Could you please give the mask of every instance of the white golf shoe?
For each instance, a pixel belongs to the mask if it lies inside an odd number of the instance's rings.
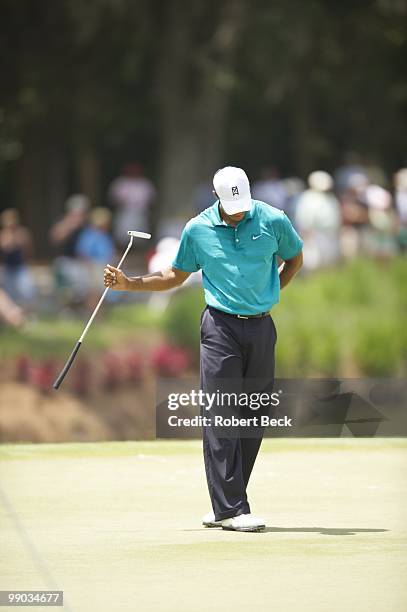
[[[223,530],[227,530],[249,532],[256,532],[261,531],[265,529],[265,522],[263,519],[256,517],[251,514],[242,514],[235,517],[225,519],[220,522]]]
[[[222,521],[216,521],[215,518],[214,513],[211,511],[203,516],[202,519],[202,525],[209,528],[220,527],[222,526]]]

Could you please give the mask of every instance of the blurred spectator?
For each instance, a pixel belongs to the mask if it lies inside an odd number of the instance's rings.
[[[148,268],[150,273],[163,269],[170,266],[175,257],[177,253],[180,241],[178,239],[171,237],[165,237],[160,240],[156,245],[155,252],[149,261]]]
[[[267,203],[282,210],[285,210],[288,195],[283,181],[280,179],[278,170],[275,166],[271,166],[263,170],[262,176],[262,180],[258,181],[253,184],[252,190],[253,198]]]
[[[353,173],[348,182],[347,187],[340,195],[340,201],[342,214],[341,249],[343,255],[348,258],[354,257],[364,251],[368,232],[369,220],[368,208],[364,196],[365,191],[369,183],[366,174]]]
[[[305,269],[310,270],[335,263],[339,257],[339,232],[341,220],[339,202],[331,191],[333,186],[333,179],[328,173],[321,171],[315,171],[308,178],[309,189],[299,196],[295,213],[295,224],[304,241],[303,253]]]
[[[71,258],[75,257],[75,253],[77,242],[82,230],[87,224],[88,211],[90,207],[90,200],[83,194],[70,195],[65,204],[66,212],[62,219],[53,226],[50,231],[50,239],[52,244],[57,247],[63,257]]]
[[[361,161],[361,157],[358,153],[351,151],[344,155],[344,165],[337,169],[334,175],[335,190],[339,197],[351,186],[353,177],[357,175],[364,178],[366,184],[368,181],[368,176],[366,170]]]
[[[195,191],[193,201],[193,208],[194,214],[198,214],[210,206],[215,202],[216,198],[213,192],[213,186],[211,180],[200,184]]]
[[[156,195],[156,191],[151,181],[144,176],[142,166],[137,163],[130,163],[125,166],[120,176],[111,183],[109,190],[109,199],[117,210],[114,220],[114,235],[117,242],[123,246],[127,243],[127,231],[131,229],[148,232],[150,227],[150,210]]]
[[[100,293],[103,289],[103,269],[106,263],[113,260],[115,250],[113,240],[109,233],[111,222],[111,212],[106,208],[98,207],[91,210],[89,218],[90,223],[87,227],[83,229],[78,239],[75,252],[84,268],[87,280],[87,299],[88,307],[91,308],[95,305]],[[115,300],[116,295],[110,292],[109,299]]]
[[[395,175],[394,180],[395,194],[394,192],[395,201],[395,205],[398,216],[399,227],[398,230],[398,241],[400,246],[403,250],[407,250],[407,168],[401,168]]]
[[[367,158],[364,165],[365,171],[370,183],[384,188],[388,185],[387,177],[384,171],[373,159]]]
[[[112,260],[114,255],[114,244],[109,232],[111,221],[111,212],[106,208],[98,207],[91,210],[90,215],[90,224],[84,228],[77,240],[75,251],[76,255],[92,263],[97,263],[105,265],[107,262]]]
[[[176,256],[180,242],[178,239],[171,237],[165,237],[158,242],[154,253],[150,258],[148,264],[148,271],[151,273],[170,267]],[[171,298],[171,295],[179,289],[178,287],[164,292],[152,292],[148,302],[149,306],[160,312],[165,310]],[[191,274],[187,280],[182,286],[185,287],[192,284],[201,282],[201,271]]]
[[[392,204],[392,198],[390,193],[383,188],[377,185],[369,185],[365,190],[362,197],[368,208],[368,213],[370,225],[366,235],[366,250],[369,255],[382,258],[395,255],[397,249],[396,238],[396,216]]]
[[[5,209],[0,216],[0,259],[3,265],[3,285],[5,290],[12,300],[19,304],[27,306],[32,303],[35,293],[35,288],[33,278],[26,262],[32,250],[32,240],[29,231],[20,224],[19,216],[17,210],[13,209]]]
[[[90,207],[90,200],[84,194],[76,194],[69,197],[65,204],[66,212],[62,219],[53,226],[50,231],[50,239],[52,244],[57,247],[60,254],[56,259],[54,263],[54,269],[57,287],[66,291],[68,301],[81,302],[85,298],[87,291],[87,279],[85,270],[77,260],[77,245],[81,234],[88,222],[88,211]]]
[[[298,177],[289,177],[283,180],[284,186],[287,194],[287,198],[285,208],[285,212],[292,222],[295,223],[295,215],[297,206],[300,196],[305,189],[305,184],[303,180]]]
[[[10,298],[0,287],[0,323],[3,322],[13,327],[18,328],[22,326],[25,322],[24,314],[22,309],[10,299]]]
[[[154,253],[148,263],[148,272],[152,273],[165,268],[170,267],[177,253],[180,241],[178,239],[171,237],[164,237],[157,244]],[[148,302],[150,307],[159,312],[163,312],[166,308],[171,298],[171,296],[178,288],[173,289],[165,292],[152,292]]]

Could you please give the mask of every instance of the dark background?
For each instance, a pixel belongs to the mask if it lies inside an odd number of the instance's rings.
[[[308,172],[318,167],[333,171],[350,151],[358,152],[366,163],[381,166],[389,176],[405,164],[407,86],[405,76],[407,3],[403,0],[338,1],[188,0],[57,0],[1,0],[0,39],[1,74],[0,113],[0,209],[16,206],[34,234],[37,255],[49,255],[46,237],[50,223],[60,217],[67,195],[78,191],[88,194],[96,205],[106,204],[106,188],[127,161],[138,160],[158,186],[160,195],[155,210],[156,218],[188,210],[195,186],[225,162],[245,167],[253,180],[264,165],[275,164],[285,176],[296,175],[306,178]]]

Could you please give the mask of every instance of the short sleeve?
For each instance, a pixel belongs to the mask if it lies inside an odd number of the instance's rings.
[[[283,212],[281,216],[275,224],[276,235],[278,243],[277,255],[283,260],[289,260],[299,254],[303,246],[303,241],[297,233],[288,217]]]
[[[189,228],[185,227],[182,233],[179,248],[176,256],[172,264],[172,266],[183,271],[192,273],[198,271],[200,267],[196,259],[192,241],[191,237],[189,233]]]
[[[80,234],[76,242],[75,249],[75,256],[84,257],[88,257],[92,244],[91,236],[89,234],[88,230],[83,230]]]

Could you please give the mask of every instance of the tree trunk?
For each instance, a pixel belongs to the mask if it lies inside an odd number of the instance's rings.
[[[25,148],[22,156],[17,163],[16,181],[17,205],[21,215],[22,223],[29,229],[32,234],[34,242],[34,251],[37,256],[43,233],[43,225],[45,216],[43,210],[43,191],[40,155],[36,152],[34,148],[28,145]]]
[[[100,167],[99,160],[93,147],[89,146],[79,148],[76,167],[79,189],[79,191],[89,197],[93,206],[98,206],[102,205],[100,198]]]
[[[311,171],[315,168],[314,163],[314,153],[312,145],[313,141],[313,135],[310,123],[311,119],[309,109],[307,90],[300,90],[294,98],[294,110],[293,114],[294,132],[294,156],[296,168],[299,175],[305,179]]]
[[[210,180],[214,171],[218,168],[223,156],[224,128],[228,99],[233,83],[232,70],[237,34],[241,26],[245,1],[230,0],[223,2],[220,9],[210,2],[205,4],[193,2],[186,7],[184,3],[175,1],[168,4],[168,14],[165,20],[165,32],[157,69],[157,88],[161,134],[160,177],[160,217],[168,218],[182,214],[191,216],[194,191],[201,182]],[[209,38],[203,41],[199,31],[203,21],[213,17],[214,21]]]
[[[51,252],[49,240],[49,231],[52,224],[62,215],[67,194],[67,160],[65,155],[58,146],[44,146],[41,140],[31,134],[26,140],[23,154],[17,165],[16,179],[17,181],[16,188],[18,207],[21,213],[23,224],[28,227],[32,235],[34,244],[34,255],[37,259],[49,256]]]

